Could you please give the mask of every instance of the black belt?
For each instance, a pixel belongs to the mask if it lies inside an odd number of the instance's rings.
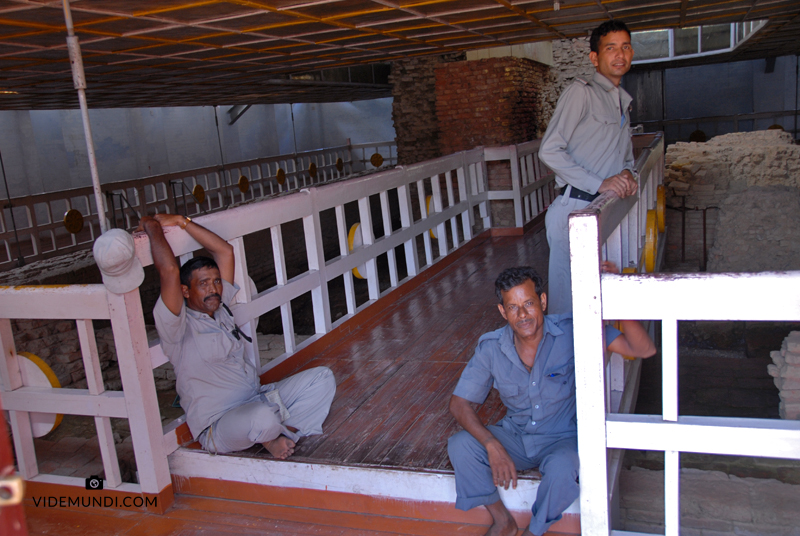
[[[594,200],[599,197],[600,193],[591,194],[585,191],[578,189],[573,186],[571,189],[569,197],[590,202]],[[563,192],[566,187],[560,192],[563,194]]]

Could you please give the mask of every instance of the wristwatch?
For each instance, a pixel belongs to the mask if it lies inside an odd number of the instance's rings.
[[[184,216],[184,220],[182,224],[180,225],[181,229],[185,230],[188,223],[192,222],[192,220],[190,217],[186,216]]]

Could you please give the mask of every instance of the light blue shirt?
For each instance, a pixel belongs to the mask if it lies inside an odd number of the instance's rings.
[[[519,357],[513,341],[513,331],[509,325],[483,335],[479,340],[475,353],[465,368],[453,394],[478,404],[483,403],[493,386],[497,388],[501,399],[508,411],[499,424],[513,432],[522,434],[526,452],[530,456],[534,456],[537,451],[558,440],[577,434],[573,331],[572,314],[560,315],[545,315],[544,335],[539,345],[533,367],[529,373]],[[610,326],[606,326],[606,345],[614,340],[621,332]]]

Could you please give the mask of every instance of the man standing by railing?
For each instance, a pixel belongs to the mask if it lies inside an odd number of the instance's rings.
[[[177,380],[176,388],[187,415],[187,423],[194,438],[209,452],[222,453],[244,450],[259,442],[276,458],[284,459],[293,454],[296,442],[300,437],[322,433],[322,424],[328,414],[336,386],[332,372],[326,367],[312,368],[269,385],[260,385],[257,350],[254,361],[247,357],[244,340],[250,338],[237,327],[229,305],[239,289],[232,283],[235,267],[233,248],[222,238],[182,215],[157,214],[143,217],[140,226],[148,235],[155,266],[160,276],[161,292],[153,313],[163,352],[174,366]],[[161,228],[178,225],[214,257],[193,257],[180,268]]]
[[[543,315],[548,301],[539,276],[530,266],[505,269],[495,281],[499,312],[508,323],[504,328],[482,335],[473,356],[465,368],[450,400],[450,411],[464,430],[449,438],[448,453],[455,472],[457,497],[456,508],[466,510],[482,505],[488,509],[494,521],[486,536],[516,536],[518,528],[515,521],[499,497],[497,486],[517,488],[517,471],[538,467],[542,477],[532,509],[532,519],[523,536],[542,535],[579,496],[574,352],[572,315]],[[653,342],[638,321],[622,321],[623,333],[610,326],[606,328],[606,344],[610,351],[633,357],[650,357],[657,351]],[[472,404],[482,404],[493,387],[497,388],[508,413],[497,425],[484,426]],[[612,263],[604,263],[604,271],[617,272]]]
[[[619,20],[609,20],[595,29],[590,38],[590,59],[597,70],[590,81],[578,80],[567,88],[561,96],[541,144],[539,152],[540,159],[556,173],[556,182],[562,191],[549,207],[546,214],[547,237],[550,249],[548,291],[552,298],[548,312],[553,315],[572,311],[568,218],[571,212],[585,207],[601,193],[611,190],[621,198],[637,193],[638,177],[635,171],[630,128],[630,112],[631,96],[619,86],[622,77],[630,68],[633,55],[630,33],[626,25]]]

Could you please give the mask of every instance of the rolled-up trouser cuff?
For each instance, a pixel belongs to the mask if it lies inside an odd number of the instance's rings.
[[[500,500],[499,492],[496,489],[492,494],[475,497],[466,498],[462,497],[457,497],[455,504],[455,507],[460,510],[466,511],[478,506],[484,506],[493,504]]]
[[[529,528],[530,532],[536,536],[542,536],[547,532],[551,525],[562,519],[563,515],[564,514],[560,514],[550,522],[546,523],[539,522],[535,517],[531,517],[531,521],[529,524]]]

